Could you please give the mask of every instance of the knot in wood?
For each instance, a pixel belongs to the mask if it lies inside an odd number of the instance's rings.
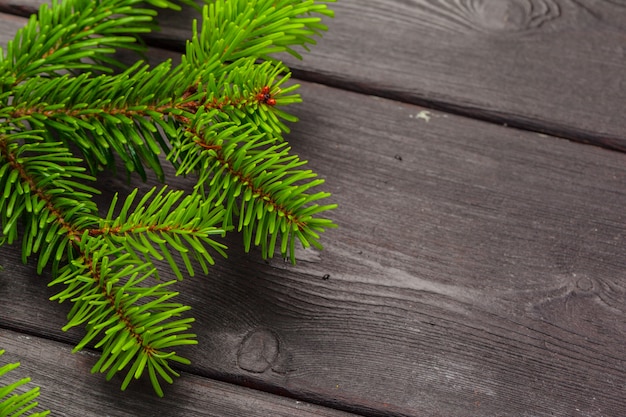
[[[471,15],[469,20],[484,30],[491,32],[516,32],[532,30],[540,27],[547,22],[557,18],[561,15],[560,9],[557,3],[553,0],[472,0],[467,10]]]
[[[581,277],[576,281],[576,285],[577,289],[586,292],[593,290],[594,284],[593,286],[593,282],[590,278],[586,277]]]
[[[239,348],[237,356],[238,366],[244,370],[255,373],[262,373],[271,368],[275,363],[279,355],[280,349],[279,341],[277,335],[273,332],[267,329],[255,329],[247,334],[244,338]]]

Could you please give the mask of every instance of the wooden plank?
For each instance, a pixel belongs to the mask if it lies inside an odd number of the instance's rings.
[[[287,58],[288,63],[300,78],[434,108],[622,150],[626,150],[626,118],[622,117],[622,105],[626,100],[626,78],[624,74],[624,41],[626,37],[626,8],[623,3],[611,1],[531,0],[469,1],[435,0],[343,0],[332,5],[337,18],[328,21],[329,31],[303,62]],[[175,38],[181,43],[190,35],[190,19],[198,16],[197,11],[187,10],[186,15],[172,15],[162,22],[164,30],[154,35],[169,46]]]
[[[301,251],[299,264],[294,267],[279,260],[263,263],[258,253],[243,254],[237,236],[229,237],[230,259],[220,260],[210,275],[180,282],[181,300],[192,305],[200,345],[186,350],[194,365],[184,370],[369,415],[472,416],[626,415],[623,392],[626,381],[626,343],[624,256],[625,224],[621,209],[626,201],[626,155],[471,120],[413,106],[303,82],[304,103],[294,110],[301,120],[289,138],[294,147],[325,179],[340,207],[333,215],[340,228],[326,234],[324,252]],[[65,341],[77,341],[80,332],[65,334],[59,331],[69,306],[58,306],[45,300],[55,292],[44,285],[50,276],[36,277],[33,267],[20,265],[18,248],[1,247],[0,252],[5,271],[0,274],[0,297],[3,301],[0,326]],[[101,188],[129,190],[123,178],[104,177]],[[116,385],[101,385],[94,396]]]
[[[304,82],[302,92],[305,102],[296,109],[301,122],[295,125],[290,139],[295,149],[324,177],[340,208],[332,215],[341,228],[327,233],[324,252],[301,251],[297,267],[278,260],[265,263],[257,252],[243,255],[237,235],[229,237],[229,260],[219,260],[209,276],[184,280],[178,287],[182,301],[192,306],[200,345],[183,351],[194,362],[188,371],[367,415],[453,416],[579,416],[626,415],[623,391],[626,381],[624,243],[626,228],[621,208],[626,204],[626,155],[406,105]],[[59,333],[68,306],[59,307],[45,300],[55,291],[42,285],[49,277],[36,277],[31,266],[18,265],[16,247],[1,249],[6,269],[0,276],[0,296],[4,301],[0,326],[71,341],[79,336]],[[107,176],[102,182],[106,189],[129,189],[124,180]]]
[[[201,416],[228,417],[254,416],[309,417],[317,416],[338,417],[348,417],[356,415],[328,409],[318,406],[184,373],[164,398],[155,398],[148,384],[136,384],[123,393],[115,387],[90,374],[89,369],[97,360],[97,355],[91,352],[72,353],[67,345],[36,337],[0,329],[0,345],[7,351],[0,359],[0,364],[20,362],[21,367],[2,378],[2,383],[9,383],[28,376],[32,379],[31,389],[36,383],[41,389],[39,400],[41,410],[50,409],[52,415],[74,416],[78,417],[112,415],[121,417],[126,416],[132,417],[153,415],[176,416]]]
[[[331,30],[303,61],[286,59],[299,78],[306,79],[510,125],[626,151],[626,119],[622,115],[622,106],[626,99],[624,63],[624,41],[626,37],[626,8],[623,3],[615,1],[533,0],[466,1],[439,0],[343,0],[331,6],[336,10],[336,18],[327,22]],[[170,13],[162,21],[165,30],[152,36],[155,42],[180,49],[190,34],[191,20],[199,14],[189,9],[183,14]],[[7,10],[28,10],[23,1],[0,0],[0,6]],[[35,5],[42,0],[29,0],[26,4]]]
[[[22,27],[26,22],[26,20],[17,16],[12,15],[3,13],[0,13],[0,47],[4,48],[8,40],[13,38],[18,29]]]

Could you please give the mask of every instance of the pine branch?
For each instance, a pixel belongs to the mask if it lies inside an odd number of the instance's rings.
[[[19,219],[23,224],[22,256],[25,261],[29,256],[42,250],[38,260],[38,274],[42,271],[52,257],[55,271],[69,244],[78,240],[82,229],[96,223],[97,208],[91,199],[98,191],[78,181],[85,180],[94,180],[94,178],[84,174],[85,169],[74,164],[81,160],[74,157],[68,150],[58,143],[47,143],[33,133],[21,132],[8,134],[0,134],[0,188],[4,191],[0,202],[0,226],[7,243],[11,244],[18,239]]]
[[[301,58],[299,53],[292,47],[299,46],[307,49],[307,45],[316,43],[314,36],[318,36],[328,28],[321,22],[321,16],[332,17],[333,13],[324,3],[334,2],[334,0],[315,1],[311,0],[298,1],[286,0],[208,0],[209,6],[204,8],[202,14],[203,25],[200,32],[194,21],[192,40],[187,46],[186,58],[191,62],[208,67],[215,65],[215,61],[220,63],[233,62],[241,58],[255,57],[265,60],[272,60],[272,54],[287,52],[296,57]]]
[[[74,350],[80,350],[100,335],[105,334],[94,346],[103,350],[102,356],[92,371],[107,372],[107,380],[130,365],[121,389],[125,389],[133,378],[139,378],[147,367],[154,388],[159,395],[163,395],[157,376],[170,383],[177,374],[169,365],[169,361],[189,364],[188,360],[179,356],[173,351],[162,350],[195,343],[195,334],[187,333],[194,318],[178,318],[191,307],[169,301],[178,294],[168,289],[176,280],[145,287],[144,280],[158,277],[152,260],[167,259],[178,278],[183,278],[168,246],[177,251],[183,259],[189,275],[195,275],[189,252],[207,273],[213,258],[207,250],[208,246],[224,256],[224,246],[211,239],[211,235],[223,235],[224,231],[214,226],[222,221],[222,210],[194,193],[181,200],[183,192],[163,189],[158,192],[154,189],[142,198],[134,212],[129,212],[136,196],[136,191],[126,199],[119,215],[113,219],[117,198],[113,202],[106,218],[101,221],[98,227],[85,230],[80,240],[75,243],[71,262],[59,271],[59,276],[50,285],[64,284],[66,288],[51,298],[60,302],[69,300],[74,303],[64,330],[86,323],[87,333]]]
[[[247,124],[257,127],[258,132],[264,132],[271,135],[278,140],[282,140],[282,134],[290,131],[283,121],[294,122],[298,119],[276,107],[301,102],[300,96],[291,93],[299,88],[298,84],[286,86],[290,79],[290,73],[282,64],[270,62],[257,63],[254,58],[239,59],[238,66],[228,71],[216,71],[203,76],[204,81],[187,89],[187,100],[182,107],[195,114],[200,110],[204,111],[219,110],[212,115],[216,122],[229,121],[239,125]],[[194,117],[199,120],[205,115],[199,114]]]
[[[207,274],[215,253],[225,256],[225,247],[215,239],[236,227],[242,233],[246,250],[260,245],[263,257],[272,257],[276,248],[295,262],[295,242],[320,248],[319,233],[336,225],[319,216],[336,205],[319,203],[331,194],[313,190],[323,183],[290,149],[282,138],[295,118],[277,107],[299,102],[296,85],[289,85],[289,70],[270,56],[280,51],[298,55],[294,47],[307,47],[325,27],[319,18],[332,15],[322,0],[212,0],[203,9],[203,31],[196,30],[178,67],[166,62],[151,68],[140,62],[115,75],[110,72],[121,65],[110,54],[119,47],[140,50],[136,36],[152,28],[153,10],[138,7],[139,0],[67,0],[41,9],[0,56],[0,245],[16,243],[21,237],[23,261],[38,253],[38,273],[52,262],[53,284],[65,287],[51,299],[73,303],[65,330],[82,324],[87,330],[76,351],[90,344],[104,352],[92,372],[105,372],[108,380],[121,371],[127,372],[121,389],[146,372],[159,396],[164,394],[160,385],[178,374],[171,363],[189,363],[175,352],[176,347],[197,343],[190,329],[193,318],[182,317],[190,308],[173,300],[178,294],[171,289],[177,280],[160,282],[156,264],[165,260],[178,280],[196,273],[196,264]],[[119,157],[129,173],[136,172],[145,179],[149,169],[165,180],[159,153],[164,151],[179,175],[197,174],[194,192],[189,195],[163,187],[139,197],[136,189],[119,206],[116,196],[103,219],[92,199],[98,191],[88,185],[103,168],[112,168]],[[175,8],[177,4],[164,0],[148,0],[153,6]]]
[[[17,393],[19,389],[30,382],[31,378],[23,378],[8,385],[0,386],[0,417],[13,417],[24,416],[39,405],[36,400],[39,395],[40,391],[39,387],[35,387],[25,392]],[[0,378],[3,377],[19,367],[21,363],[10,363],[0,366]],[[41,417],[49,415],[50,411],[31,413],[29,417]],[[0,349],[0,357],[6,352]]]
[[[263,257],[272,257],[279,235],[281,240],[280,253],[295,262],[295,240],[297,239],[306,247],[311,245],[320,248],[318,241],[320,232],[335,225],[329,220],[313,216],[337,206],[310,204],[331,194],[323,192],[308,194],[309,190],[323,183],[320,179],[313,180],[317,175],[310,170],[297,169],[306,163],[294,155],[289,155],[289,148],[286,144],[270,145],[274,141],[262,135],[254,137],[239,126],[240,135],[226,139],[214,138],[220,145],[214,149],[205,149],[198,154],[197,161],[185,165],[194,167],[198,166],[199,178],[196,189],[211,200],[215,200],[226,208],[224,224],[229,226],[238,218],[238,230],[243,232],[245,248],[249,250],[252,243],[262,248]],[[194,142],[188,140],[187,149],[195,146]]]
[[[154,274],[154,268],[137,260],[129,253],[122,253],[119,249],[110,247],[100,238],[83,239],[78,246],[79,258],[74,259],[60,271],[59,277],[49,285],[66,284],[66,289],[51,298],[61,301],[69,299],[75,303],[68,316],[68,323],[63,330],[86,323],[87,333],[73,350],[80,350],[99,335],[104,334],[94,347],[103,349],[102,358],[92,367],[92,372],[107,372],[106,376],[109,380],[118,372],[130,367],[122,385],[124,390],[133,378],[139,378],[147,367],[155,390],[159,396],[163,395],[156,373],[169,384],[178,373],[171,368],[169,361],[189,364],[188,360],[179,356],[173,351],[162,350],[184,345],[196,344],[195,335],[187,333],[194,318],[179,318],[181,314],[189,310],[189,306],[169,301],[179,294],[168,289],[176,280],[170,281],[147,287],[140,284]]]
[[[166,289],[175,280],[150,287],[140,286],[143,281],[155,275],[155,268],[137,255],[137,249],[160,259],[167,258],[178,277],[183,278],[165,243],[180,251],[191,276],[193,271],[186,246],[177,235],[181,235],[204,270],[214,261],[203,245],[210,246],[223,253],[223,247],[208,236],[224,233],[213,225],[221,222],[221,211],[196,195],[187,197],[174,209],[183,192],[157,193],[150,205],[148,200],[154,192],[145,195],[134,213],[128,215],[135,193],[127,199],[119,216],[113,221],[114,201],[106,219],[97,222],[92,212],[98,212],[92,202],[83,203],[64,196],[70,192],[72,196],[92,197],[78,189],[92,190],[64,177],[73,170],[75,179],[82,170],[70,165],[64,166],[51,161],[76,162],[64,148],[52,147],[57,145],[43,142],[29,134],[0,135],[0,155],[4,161],[0,171],[5,196],[0,202],[0,209],[5,215],[1,222],[9,243],[17,238],[17,218],[40,219],[27,223],[23,253],[25,257],[41,248],[43,239],[46,246],[38,261],[40,272],[54,253],[55,270],[64,254],[70,257],[70,262],[59,270],[57,278],[49,285],[66,284],[66,289],[51,298],[61,301],[71,299],[74,303],[64,330],[87,322],[87,334],[75,349],[80,349],[103,332],[107,335],[95,345],[104,349],[103,358],[94,369],[106,373],[109,379],[133,360],[124,389],[133,377],[138,378],[146,365],[156,391],[163,395],[156,374],[171,383],[171,375],[176,375],[167,362],[171,360],[187,364],[186,359],[161,349],[195,343],[193,334],[185,333],[193,319],[171,319],[188,310],[188,306],[166,302],[177,294]],[[17,140],[32,140],[31,146],[18,144]],[[146,234],[157,244],[161,254],[148,241]],[[46,180],[37,178],[37,173],[46,175]],[[45,160],[39,153],[45,152]],[[209,215],[197,216],[198,212]]]
[[[215,235],[224,236],[226,230],[215,226],[222,223],[224,211],[221,207],[216,207],[212,200],[204,200],[197,194],[188,195],[181,201],[182,191],[168,192],[163,188],[153,196],[157,189],[153,188],[138,204],[138,209],[132,213],[126,213],[137,195],[137,189],[127,198],[119,216],[113,220],[112,215],[117,203],[117,196],[113,201],[106,219],[102,221],[99,228],[89,230],[90,236],[102,236],[110,247],[122,247],[131,254],[144,254],[146,262],[152,264],[154,260],[167,260],[173,271],[180,280],[183,276],[170,250],[175,250],[182,258],[190,277],[196,275],[189,254],[200,264],[204,273],[208,273],[208,265],[214,264],[214,260],[206,248],[209,247],[226,258],[225,246],[210,237]],[[151,198],[150,204],[146,202]]]
[[[147,365],[153,385],[158,394],[163,394],[156,374],[168,382],[172,382],[171,375],[179,375],[169,366],[168,361],[188,363],[183,357],[161,350],[196,343],[193,334],[186,333],[193,319],[177,319],[190,307],[168,301],[178,294],[165,288],[177,281],[162,283],[149,287],[139,285],[154,274],[155,269],[138,257],[134,251],[127,252],[108,244],[106,237],[111,234],[99,224],[97,229],[84,226],[94,226],[96,209],[89,199],[85,204],[64,195],[69,194],[75,197],[92,197],[77,190],[90,188],[65,178],[72,170],[74,180],[83,170],[70,165],[63,166],[51,161],[76,162],[70,153],[54,144],[42,142],[30,134],[0,135],[0,155],[4,163],[0,169],[4,197],[0,202],[0,212],[5,213],[2,221],[3,231],[8,237],[8,244],[17,238],[17,218],[32,220],[26,224],[23,253],[26,257],[45,244],[45,249],[38,261],[39,273],[54,253],[55,271],[63,255],[67,255],[71,261],[60,269],[57,277],[50,285],[65,283],[66,289],[51,298],[61,301],[69,299],[74,302],[65,330],[87,321],[87,334],[77,346],[78,351],[101,333],[106,333],[96,346],[103,348],[104,353],[93,370],[107,373],[108,380],[134,360],[123,385],[124,389],[133,377],[139,378]],[[172,210],[162,221],[162,236],[180,229],[191,234],[195,252],[206,270],[206,260],[213,261],[201,245],[210,243],[221,251],[222,246],[209,239],[208,234],[220,233],[209,225],[220,220],[219,212],[208,218],[189,220],[188,216],[196,216],[192,208],[205,209],[207,204],[197,204],[198,196],[185,199],[176,210]],[[128,199],[113,226],[122,225],[122,220],[133,220],[150,213],[155,221],[154,211],[166,200],[169,209],[180,198],[181,192],[162,197],[160,192],[151,206],[144,208],[141,204],[146,202],[150,194],[141,201],[139,211],[127,217],[132,198]],[[187,229],[174,227],[173,220],[181,222]],[[32,144],[17,144],[17,140],[32,140]],[[142,225],[134,223],[133,228],[136,234]],[[165,245],[159,247],[167,253]]]
[[[140,7],[144,2],[140,0],[101,0],[97,3],[89,0],[60,1],[52,0],[52,5],[43,4],[40,8],[37,16],[32,16],[25,27],[18,31],[13,41],[8,42],[5,54],[0,48],[0,92],[11,88],[30,78],[40,75],[51,77],[70,71],[100,71],[111,74],[113,68],[125,68],[124,64],[111,56],[119,48],[125,48],[139,52],[145,49],[137,36],[151,31],[157,28],[152,22],[157,13],[152,9]],[[179,9],[178,5],[172,2],[163,0],[150,0],[146,2],[157,7]]]
[[[171,120],[165,121],[166,114],[178,111],[167,105],[171,98],[158,105],[159,97],[170,97],[174,88],[172,82],[167,82],[170,67],[167,61],[150,71],[139,63],[119,75],[111,76],[102,75],[95,77],[85,74],[75,77],[67,75],[51,80],[35,78],[29,80],[14,89],[11,101],[14,105],[9,105],[9,96],[3,103],[0,95],[0,106],[4,104],[4,108],[0,111],[0,118],[4,117],[12,128],[22,130],[30,126],[41,130],[44,138],[49,141],[61,139],[67,146],[72,143],[80,149],[94,174],[104,167],[114,167],[116,154],[122,159],[128,172],[138,172],[145,179],[145,166],[154,170],[162,180],[164,175],[158,156],[161,149],[169,150],[166,140],[168,135],[176,135],[176,128]],[[157,126],[162,128],[164,132],[159,132]]]
[[[281,119],[294,122],[296,118],[275,108],[276,105],[285,105],[301,101],[298,95],[289,95],[298,85],[280,88],[289,79],[288,75],[278,78],[285,68],[268,62],[258,65],[247,59],[240,66],[217,79],[210,74],[205,85],[194,85],[193,80],[198,71],[180,67],[171,73],[170,62],[165,62],[151,70],[140,62],[119,75],[91,77],[87,73],[77,77],[63,76],[53,80],[31,79],[14,89],[11,96],[0,97],[0,117],[10,122],[12,128],[23,130],[30,126],[40,130],[47,140],[63,139],[66,145],[73,143],[80,148],[95,174],[100,166],[114,167],[115,155],[122,158],[128,172],[138,172],[145,179],[145,167],[152,168],[162,180],[164,176],[158,157],[160,150],[170,151],[167,141],[175,139],[180,131],[188,131],[190,120],[202,118],[207,110],[216,109],[220,112],[213,114],[217,121],[229,120],[239,124],[251,124],[281,140],[280,134],[289,130]]]

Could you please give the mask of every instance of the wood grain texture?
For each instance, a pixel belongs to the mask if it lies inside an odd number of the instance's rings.
[[[331,6],[336,10],[336,18],[328,21],[329,31],[303,62],[287,59],[298,77],[496,122],[619,149],[626,150],[626,120],[621,109],[626,99],[625,53],[626,29],[626,6],[623,2],[554,0],[343,0]],[[165,20],[161,38],[172,40],[189,28],[189,20],[174,16]]]
[[[331,6],[336,10],[336,18],[328,21],[330,31],[302,62],[292,59],[286,60],[299,78],[305,79],[487,120],[626,151],[626,121],[622,109],[626,96],[625,56],[626,26],[626,5],[620,1],[593,0],[343,0]],[[152,42],[164,46],[181,48],[190,34],[191,20],[199,15],[188,8],[183,14],[169,13],[161,19],[164,31],[152,35]],[[0,0],[0,9],[26,11],[42,1]]]
[[[623,275],[626,226],[621,208],[626,202],[626,155],[454,116],[409,105],[305,83],[302,90],[305,102],[295,110],[300,119],[289,138],[294,148],[324,177],[340,208],[332,215],[341,228],[327,233],[324,252],[301,251],[297,267],[278,260],[262,262],[259,253],[243,254],[238,235],[229,237],[229,259],[219,261],[208,276],[185,280],[178,285],[181,301],[192,305],[200,345],[183,351],[194,363],[185,371],[370,416],[598,416],[626,414],[623,396],[626,381],[625,324],[626,282]],[[1,248],[6,270],[0,276],[0,296],[9,315],[0,318],[0,326],[74,343],[79,335],[60,333],[67,307],[45,302],[54,290],[43,287],[48,277],[35,277],[32,267],[19,265],[15,248]],[[102,184],[105,189],[129,188],[122,179],[107,176]]]
[[[194,362],[183,378],[208,377],[371,416],[625,416],[624,389],[626,385],[626,289],[624,244],[626,224],[622,209],[626,202],[626,155],[374,97],[303,82],[304,103],[293,110],[300,118],[289,138],[294,150],[323,176],[339,207],[332,217],[341,227],[325,234],[325,252],[301,251],[297,267],[276,259],[265,263],[258,252],[243,254],[238,235],[228,236],[229,260],[219,260],[209,276],[187,279],[179,284],[180,301],[192,305],[200,344],[183,352]],[[81,332],[61,333],[68,305],[59,306],[46,300],[56,291],[45,286],[50,276],[36,276],[34,266],[20,264],[18,247],[1,247],[0,298],[0,327],[22,333],[0,332],[13,347],[24,334],[75,344]],[[94,390],[87,400],[109,404],[119,398],[116,381],[105,385],[103,377],[84,374],[94,359],[86,355],[87,361],[76,375]],[[107,175],[98,184],[108,192],[148,186]],[[144,398],[140,404],[128,404],[128,412],[160,413],[159,404],[147,405]],[[41,361],[50,369],[63,359],[53,353]],[[60,396],[71,402],[76,391],[60,386]],[[173,185],[190,188],[190,181],[175,179]],[[176,384],[166,394],[168,399],[180,389]]]
[[[90,374],[89,369],[97,360],[97,355],[90,352],[71,353],[71,349],[66,345],[31,336],[0,329],[0,344],[7,351],[0,359],[0,364],[20,362],[21,367],[2,378],[12,382],[23,377],[30,377],[33,383],[28,387],[39,386],[42,390],[39,398],[40,410],[50,409],[53,416],[100,417],[104,416],[129,417],[166,416],[201,416],[224,417],[259,416],[302,417],[324,416],[329,417],[348,417],[356,415],[341,412],[269,394],[184,373],[164,398],[155,398],[148,384],[136,384],[123,393],[115,387]]]
[[[23,18],[16,16],[4,13],[0,13],[0,46],[4,48],[8,40],[13,38],[18,29],[22,27],[26,22]]]

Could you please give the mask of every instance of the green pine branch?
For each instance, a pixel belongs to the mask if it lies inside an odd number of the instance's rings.
[[[39,405],[37,401],[40,391],[39,387],[35,387],[23,392],[19,392],[26,384],[30,383],[31,378],[24,378],[9,384],[0,384],[0,417],[16,417],[20,416],[41,417],[49,415],[50,411],[29,413]],[[0,380],[11,372],[19,367],[21,363],[10,363],[0,366]],[[0,358],[5,352],[4,350],[0,350]]]
[[[104,352],[92,371],[106,373],[107,379],[125,371],[123,386],[147,373],[156,392],[163,396],[162,381],[170,383],[177,374],[172,363],[190,363],[175,352],[177,347],[196,343],[187,307],[175,301],[174,284],[185,276],[195,276],[197,267],[208,274],[216,253],[226,257],[225,247],[218,239],[234,228],[242,234],[246,251],[258,245],[263,257],[272,257],[276,250],[295,261],[295,243],[320,248],[320,233],[336,225],[322,216],[336,205],[321,203],[331,194],[315,189],[323,183],[289,147],[283,136],[296,118],[277,108],[301,101],[294,85],[289,85],[289,70],[271,55],[281,52],[298,53],[292,48],[309,46],[324,28],[320,17],[332,15],[322,0],[216,0],[203,7],[203,31],[195,29],[179,66],[167,61],[152,68],[140,62],[114,74],[112,69],[123,66],[111,55],[117,48],[142,49],[136,37],[150,28],[155,11],[138,6],[138,0],[65,1],[42,7],[0,57],[0,243],[15,244],[21,239],[24,262],[36,254],[39,274],[51,264],[53,277],[50,285],[64,287],[51,299],[73,304],[64,330],[83,325],[87,331],[74,350],[92,346]],[[99,192],[90,185],[103,169],[113,168],[119,158],[128,172],[146,178],[149,170],[166,182],[161,155],[176,168],[176,175],[195,176],[196,186],[191,194],[162,187],[140,196],[137,189],[119,204],[116,195],[104,218],[91,198]],[[165,261],[176,279],[161,281],[157,265]],[[176,8],[170,1],[150,0],[152,6]]]
[[[138,35],[147,33],[156,28],[152,22],[157,12],[142,5],[147,2],[136,0],[102,0],[95,2],[88,0],[61,1],[52,0],[52,5],[42,4],[36,17],[32,16],[24,28],[18,30],[14,39],[8,42],[5,53],[0,53],[0,91],[5,91],[30,78],[41,75],[51,77],[65,72],[78,70],[112,72],[114,68],[124,68],[124,64],[111,56],[119,47],[139,51],[143,49]],[[178,9],[180,7],[173,2],[161,0],[147,0],[153,6]]]
[[[89,230],[89,236],[102,236],[108,246],[113,247],[124,248],[128,253],[135,254],[139,257],[143,255],[146,262],[152,265],[154,260],[166,260],[179,280],[184,278],[171,252],[176,251],[182,258],[189,276],[195,276],[192,259],[200,264],[204,273],[208,273],[208,266],[214,264],[214,260],[207,246],[226,258],[225,245],[213,240],[212,236],[224,236],[226,230],[215,226],[222,223],[224,210],[209,199],[204,199],[198,194],[187,195],[181,202],[183,191],[168,191],[165,186],[157,193],[155,187],[143,196],[134,212],[128,214],[128,209],[136,197],[137,189],[127,198],[119,216],[114,219],[112,217],[117,201],[117,196],[113,201],[107,217],[102,220],[98,228]]]
[[[56,269],[69,244],[78,240],[82,229],[94,224],[97,219],[97,208],[91,197],[98,191],[84,183],[85,179],[94,181],[94,177],[84,174],[85,168],[74,164],[80,160],[59,143],[47,142],[31,131],[3,134],[0,129],[0,188],[3,192],[0,202],[0,219],[2,227],[2,234],[8,244],[14,243],[20,238],[19,233],[22,228],[22,256],[24,261],[34,253],[39,253],[37,271],[41,273],[50,260],[54,260]]]
[[[139,378],[147,367],[154,388],[158,395],[163,394],[157,374],[168,383],[173,382],[172,376],[179,375],[170,365],[170,361],[189,364],[188,360],[177,355],[171,348],[197,343],[194,334],[187,333],[194,318],[181,318],[181,314],[188,311],[191,307],[170,301],[179,294],[168,289],[177,280],[172,280],[147,286],[141,285],[149,278],[154,277],[155,270],[151,265],[139,262],[129,253],[107,245],[103,237],[92,239],[85,239],[78,244],[79,257],[75,258],[60,271],[58,277],[50,285],[65,284],[65,290],[53,296],[52,300],[71,300],[74,304],[68,316],[68,322],[64,330],[83,324],[88,332],[73,350],[81,350],[97,337],[102,336],[95,346],[103,351],[99,361],[92,367],[92,372],[106,372],[107,380],[130,365],[121,388],[126,388],[133,378]]]
[[[316,214],[334,208],[334,205],[309,204],[327,197],[331,194],[323,192],[307,193],[310,189],[323,183],[311,170],[297,169],[306,163],[294,155],[289,155],[289,147],[284,143],[273,145],[263,136],[251,137],[248,133],[244,141],[231,140],[221,142],[217,148],[204,150],[200,155],[204,160],[200,168],[200,177],[196,186],[208,199],[215,199],[226,206],[225,225],[229,225],[237,219],[237,230],[243,233],[245,247],[248,251],[252,245],[261,246],[264,257],[272,257],[279,237],[281,242],[280,252],[283,257],[288,255],[295,263],[295,242],[297,238],[305,248],[311,245],[321,248],[318,232],[334,225],[330,220],[312,217]]]

